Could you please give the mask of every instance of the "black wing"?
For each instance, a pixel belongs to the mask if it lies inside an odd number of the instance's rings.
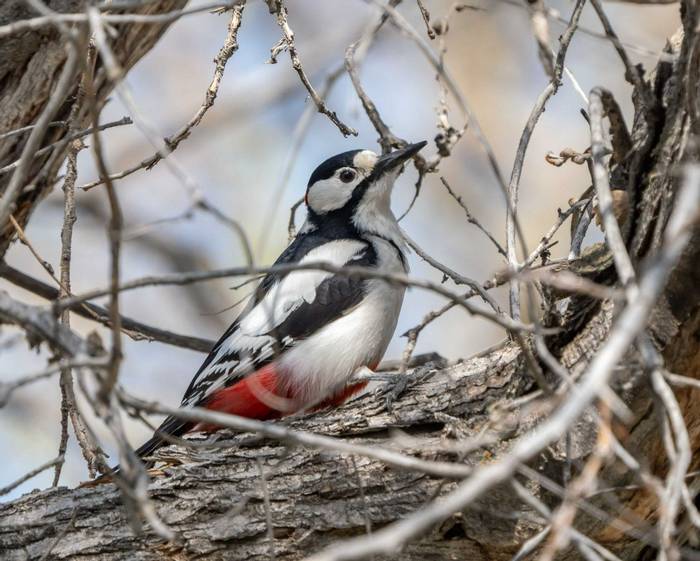
[[[183,405],[202,404],[214,390],[229,386],[249,373],[269,363],[297,341],[305,338],[324,326],[345,314],[360,302],[364,296],[366,280],[362,278],[323,272],[300,271],[283,273],[270,273],[261,282],[246,308],[218,341],[190,384],[183,398]],[[306,258],[310,261],[332,262],[337,265],[370,266],[376,264],[376,254],[372,245],[362,240],[352,239],[330,240],[313,237],[312,241],[297,238],[277,260],[276,264],[299,262]]]
[[[351,310],[360,303],[365,294],[366,280],[359,277],[330,273],[301,271],[294,273],[269,273],[261,282],[245,309],[216,343],[187,388],[182,401],[183,406],[203,405],[216,390],[232,385],[249,373],[269,363],[285,350]],[[372,245],[360,239],[329,239],[317,235],[297,237],[280,256],[275,264],[298,262],[309,256],[309,261],[331,262],[337,265],[370,266],[376,264],[377,257]],[[141,456],[148,455],[167,442],[158,433],[179,436],[193,429],[194,423],[167,417],[151,439],[136,451]],[[254,333],[256,320],[259,324],[261,318],[272,324],[269,329],[260,329]],[[318,279],[316,283],[296,280],[292,275],[306,275],[305,279]],[[274,308],[271,318],[267,313],[266,306]]]

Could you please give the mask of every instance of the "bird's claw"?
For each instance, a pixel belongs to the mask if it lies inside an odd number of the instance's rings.
[[[393,404],[401,397],[408,387],[410,379],[410,375],[406,374],[394,374],[392,380],[386,381],[382,388],[384,395],[384,402],[387,413],[392,414],[393,412]]]
[[[430,377],[435,371],[435,365],[430,363],[405,373],[386,374],[387,378],[386,383],[381,387],[382,391],[385,395],[385,405],[387,412],[391,414],[393,411],[393,406],[403,395],[410,385],[420,382]]]

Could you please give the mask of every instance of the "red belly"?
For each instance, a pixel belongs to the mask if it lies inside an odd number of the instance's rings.
[[[207,409],[259,420],[268,420],[295,413],[304,408],[302,404],[295,400],[294,392],[284,388],[274,364],[270,364],[251,374],[240,381],[228,387],[215,391],[203,405]],[[354,384],[348,385],[322,401],[311,410],[315,411],[332,406],[338,406],[365,387],[368,382],[364,381]],[[191,430],[211,432],[221,427],[213,424],[199,423]]]

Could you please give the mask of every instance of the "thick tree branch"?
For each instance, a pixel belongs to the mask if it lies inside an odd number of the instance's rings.
[[[595,181],[611,247],[600,244],[585,249],[566,271],[591,289],[584,294],[546,293],[551,308],[564,311],[521,335],[524,341],[545,349],[540,367],[554,389],[550,396],[534,388],[524,348],[507,341],[481,355],[449,366],[430,363],[406,372],[406,391],[396,393],[397,376],[337,409],[263,424],[210,412],[179,410],[136,399],[116,385],[105,418],[129,461],[120,492],[111,483],[37,492],[0,507],[0,549],[7,560],[38,560],[50,554],[61,560],[264,559],[360,559],[383,553],[404,561],[452,558],[497,561],[542,554],[568,560],[599,558],[644,561],[655,557],[699,559],[688,542],[699,514],[691,502],[699,489],[700,443],[697,376],[700,371],[700,233],[697,222],[698,176],[696,139],[700,129],[700,52],[696,1],[683,1],[684,34],[675,36],[656,71],[648,76],[627,65],[637,89],[628,150],[605,151],[605,123],[617,126],[615,115],[605,117],[598,89],[591,97]],[[193,436],[191,446],[174,445],[158,450],[149,488],[121,435],[116,404],[138,419],[151,410],[217,421],[247,433],[220,432],[211,437]],[[22,304],[0,292],[0,319],[18,325],[73,357],[88,359],[98,351],[45,310]],[[630,212],[623,224],[613,223],[608,188],[620,176],[630,197]],[[143,279],[119,289],[155,283],[203,281],[211,272]],[[398,277],[385,280],[432,289],[452,299],[439,313],[465,301],[431,284]],[[394,8],[386,9],[392,21],[413,38],[407,24]],[[267,270],[247,267],[214,272],[218,275]],[[386,389],[395,393],[391,410],[387,410]],[[135,533],[139,516],[151,524]],[[63,305],[79,306],[82,301],[65,299]],[[106,293],[101,289],[81,296],[87,298]],[[667,384],[681,382],[673,395]],[[622,42],[613,40],[626,61]],[[531,272],[520,279],[527,283],[535,278]]]

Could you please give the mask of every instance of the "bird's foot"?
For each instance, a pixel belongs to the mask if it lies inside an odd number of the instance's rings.
[[[383,382],[381,386],[376,389],[376,393],[384,396],[384,404],[387,412],[391,414],[395,403],[399,400],[408,388],[410,384],[422,381],[434,372],[435,364],[431,363],[403,373],[397,371],[391,372],[375,372],[365,366],[357,370],[351,382]]]
[[[385,396],[385,404],[387,412],[391,412],[393,404],[403,393],[408,385],[409,379],[408,375],[395,372],[376,372],[367,367],[361,367],[355,373],[351,383],[366,383],[377,382],[382,383],[375,392]]]
[[[389,379],[382,388],[385,395],[385,406],[388,413],[393,413],[393,406],[403,395],[409,387],[411,385],[422,382],[433,375],[435,371],[435,365],[431,363],[424,366],[410,370],[405,373],[394,373],[388,374]]]
[[[391,375],[393,377],[383,385],[382,389],[384,396],[384,403],[387,413],[392,414],[394,404],[404,393],[408,387],[410,380],[411,382],[412,375],[405,373],[398,373]]]

